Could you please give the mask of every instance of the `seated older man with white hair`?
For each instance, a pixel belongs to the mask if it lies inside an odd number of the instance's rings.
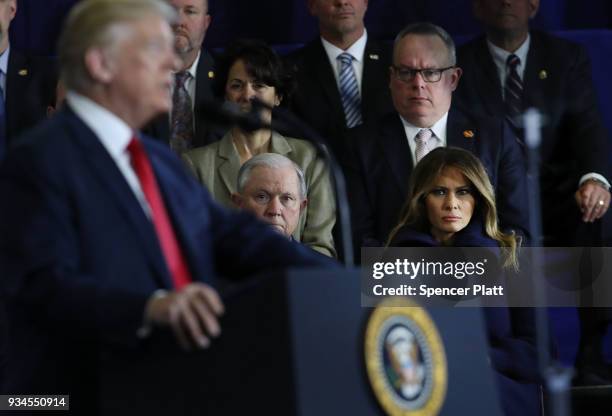
[[[237,192],[232,194],[232,200],[238,208],[250,211],[264,221],[270,224],[282,234],[290,238],[297,227],[302,213],[307,204],[307,187],[302,170],[292,161],[283,155],[272,153],[263,153],[252,158],[243,164],[238,174]]]

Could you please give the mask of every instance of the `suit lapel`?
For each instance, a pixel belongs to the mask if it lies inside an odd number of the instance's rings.
[[[150,160],[169,216],[172,222],[174,232],[187,262],[193,279],[208,281],[210,283],[211,276],[205,271],[199,258],[201,254],[202,247],[194,237],[193,228],[193,216],[184,214],[190,211],[185,208],[192,205],[189,200],[194,195],[178,192],[183,185],[173,182],[176,176],[167,166],[158,155],[158,152],[153,149],[145,143]]]
[[[315,73],[312,75],[319,81],[315,82],[321,87],[321,91],[336,117],[344,117],[344,112],[335,76],[327,55],[324,49],[320,39],[316,39],[311,46],[307,59],[314,63]]]
[[[379,143],[385,158],[392,172],[402,196],[407,195],[409,178],[413,165],[410,148],[407,140],[404,127],[397,113],[384,119],[384,122],[380,124],[381,128]]]
[[[480,131],[467,121],[463,115],[457,111],[451,110],[449,113],[447,124],[447,147],[457,147],[469,151],[473,154],[476,154],[476,148],[475,144],[476,140],[480,140]]]
[[[197,147],[207,144],[206,138],[209,128],[199,115],[204,102],[213,100],[211,85],[214,78],[214,63],[212,57],[206,51],[202,50],[196,71],[196,85],[194,109],[195,131],[194,146]]]
[[[229,194],[236,191],[237,174],[240,166],[240,162],[236,151],[232,142],[232,137],[229,132],[219,143],[219,146],[217,152],[217,160],[219,165],[217,171],[221,183]]]
[[[106,190],[114,202],[123,213],[127,221],[133,229],[138,238],[155,273],[155,278],[162,287],[172,287],[172,283],[161,251],[153,225],[144,213],[128,184],[109,154],[90,129],[68,108],[63,114],[69,122],[75,141],[82,150],[83,159],[87,160],[93,174]]]
[[[32,75],[25,56],[15,51],[11,50],[9,56],[7,71],[6,88],[6,111],[7,131],[11,137],[10,132],[14,131],[17,126],[19,117],[19,108],[24,99],[23,94],[26,91]]]
[[[541,40],[537,33],[531,33],[531,42],[527,58],[524,76],[524,96],[523,98],[524,108],[532,107],[537,107],[542,111],[546,111],[544,104],[547,100],[543,97],[555,97],[557,94],[549,89],[556,85],[560,84],[557,82],[551,82],[547,81],[548,77],[553,76],[550,72],[547,64],[546,51],[540,44]]]
[[[380,93],[377,89],[380,88],[381,80],[389,78],[387,74],[388,68],[384,67],[383,57],[378,47],[368,40],[364,53],[363,62],[363,70],[361,86],[362,88],[362,96],[361,100],[362,108],[362,116],[368,114],[373,111],[368,106],[369,104],[376,105],[377,100],[373,99]]]
[[[501,83],[497,69],[494,63],[487,45],[486,40],[483,36],[479,41],[475,57],[478,69],[482,75],[480,82],[476,83],[481,99],[486,108],[492,109],[492,114],[503,114],[504,108],[503,99],[501,93]]]

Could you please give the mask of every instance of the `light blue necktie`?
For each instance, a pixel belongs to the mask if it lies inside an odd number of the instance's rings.
[[[340,62],[339,85],[341,99],[345,115],[347,128],[351,128],[362,123],[361,104],[359,89],[352,62],[354,58],[346,52],[339,55],[337,58]]]

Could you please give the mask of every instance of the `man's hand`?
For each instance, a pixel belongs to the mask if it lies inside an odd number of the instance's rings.
[[[583,215],[582,220],[585,222],[592,222],[602,217],[607,211],[610,205],[611,194],[602,184],[597,181],[591,180],[586,180],[575,193],[576,201]]]
[[[195,346],[206,349],[210,344],[210,338],[219,336],[221,330],[217,318],[223,314],[224,307],[220,298],[216,291],[211,287],[201,283],[192,283],[177,292],[170,292],[162,296],[153,296],[148,302],[145,313],[146,320],[154,325],[163,326],[170,326],[174,332],[178,341],[183,348],[188,350]]]

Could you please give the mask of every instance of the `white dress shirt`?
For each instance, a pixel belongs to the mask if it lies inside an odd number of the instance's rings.
[[[70,107],[83,122],[90,128],[107,151],[123,176],[143,209],[146,215],[150,217],[150,209],[141,187],[140,182],[131,164],[131,159],[127,147],[134,135],[132,129],[122,120],[110,111],[88,98],[73,91],[68,91],[66,97],[66,101]]]
[[[509,73],[507,62],[508,57],[513,54],[519,58],[520,62],[517,66],[516,70],[521,81],[524,79],[524,75],[530,43],[530,35],[528,35],[526,39],[516,51],[512,53],[496,46],[488,40],[487,41],[488,47],[496,67],[501,82],[502,94],[502,98],[505,98],[505,85],[506,79]]]
[[[6,89],[7,83],[8,63],[10,52],[10,43],[7,48],[0,56],[0,86],[2,89],[4,95],[3,98],[6,102]]]
[[[347,53],[353,57],[352,64],[359,88],[360,96],[362,90],[361,86],[362,82],[363,66],[365,50],[367,39],[367,32],[364,28],[364,34],[346,50],[342,50],[321,37],[322,43],[332,68],[339,89],[339,81],[340,67],[341,63],[337,59],[340,54]]]

